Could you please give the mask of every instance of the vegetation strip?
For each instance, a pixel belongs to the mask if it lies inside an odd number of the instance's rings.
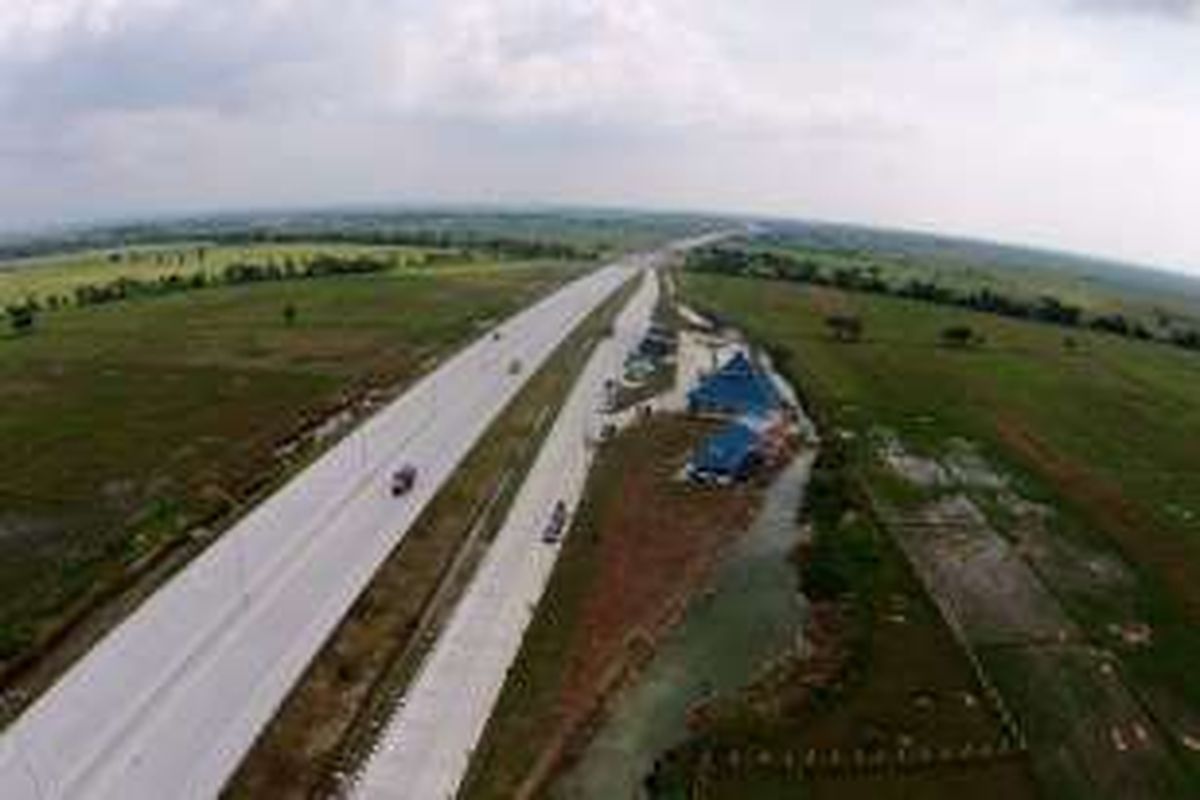
[[[112,303],[135,298],[158,296],[219,287],[274,281],[315,279],[326,277],[379,273],[395,268],[399,263],[394,257],[386,260],[369,256],[346,258],[321,253],[304,264],[287,257],[282,264],[273,263],[234,262],[215,272],[202,269],[189,273],[168,273],[151,280],[125,276],[120,276],[102,284],[81,284],[74,286],[70,295],[53,293],[43,298],[31,296],[19,303],[10,303],[6,308],[13,333],[27,333],[33,330],[37,317],[43,310],[56,311],[69,306],[82,307]],[[285,305],[284,316],[289,325],[294,322],[295,308]],[[203,264],[206,248],[198,248],[198,260]]]
[[[630,283],[580,325],[508,407],[380,569],[249,754],[225,792],[228,797],[301,797],[337,793],[341,779],[365,756],[436,636],[436,630],[463,591],[532,461],[552,413],[560,405],[596,343],[637,286]]]
[[[777,279],[818,286],[828,286],[847,291],[893,296],[998,315],[1047,323],[1067,328],[1088,328],[1124,337],[1173,345],[1188,350],[1200,350],[1200,328],[1187,326],[1166,316],[1156,332],[1139,320],[1118,312],[1084,314],[1084,309],[1046,293],[1034,300],[1011,296],[989,288],[959,290],[915,277],[899,282],[888,281],[879,270],[850,266],[824,270],[814,258],[770,249],[724,245],[696,251],[689,255],[688,267],[696,271]],[[969,344],[973,338],[972,329],[960,325],[944,329],[944,339],[951,344]],[[831,325],[840,331],[855,330],[851,338],[861,335],[858,318],[835,314],[829,318]]]

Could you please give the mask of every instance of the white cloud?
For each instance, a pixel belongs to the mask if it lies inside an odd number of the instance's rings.
[[[1200,181],[1200,160],[1192,143],[1200,136],[1200,33],[1191,2],[1102,0],[840,0],[461,0],[449,4],[404,0],[325,0],[3,0],[0,4],[0,184],[37,186],[0,197],[0,223],[175,206],[425,198],[607,201],[735,208],[947,229],[1200,266],[1200,235],[1190,223],[1192,187]]]
[[[644,0],[572,0],[551,4],[529,0],[473,1],[452,5],[419,23],[404,26],[397,59],[399,101],[404,109],[474,117],[494,115],[506,119],[565,119],[595,122],[665,123],[674,126],[719,122],[724,107],[737,114],[745,104],[738,94],[737,80],[709,37],[687,26],[686,9],[676,2],[651,3]]]

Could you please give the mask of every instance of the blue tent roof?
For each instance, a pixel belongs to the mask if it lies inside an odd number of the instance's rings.
[[[736,414],[761,414],[780,405],[778,393],[768,377],[752,363],[745,353],[739,352],[717,371],[702,381],[688,396],[690,409],[694,411],[714,411]]]
[[[755,456],[757,439],[755,432],[745,425],[736,422],[728,425],[702,442],[693,455],[690,466],[693,471],[700,473],[711,473],[735,476],[742,476],[750,466]]]

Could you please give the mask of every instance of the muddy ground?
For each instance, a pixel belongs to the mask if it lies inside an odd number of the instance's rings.
[[[696,487],[680,479],[680,473],[697,441],[712,429],[712,423],[665,415],[638,422],[605,445],[591,477],[591,486],[538,615],[530,629],[480,748],[463,796],[473,798],[522,796],[537,789],[578,749],[603,708],[604,702],[650,655],[659,636],[676,620],[690,597],[701,588],[718,555],[748,525],[759,502],[760,488],[751,485],[717,490]]]

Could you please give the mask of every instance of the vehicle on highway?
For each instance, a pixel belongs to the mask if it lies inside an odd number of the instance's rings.
[[[523,367],[523,365],[520,359],[514,359],[509,363],[508,371],[510,375],[516,375],[520,373]]]
[[[391,493],[393,497],[400,497],[410,492],[415,484],[417,476],[417,470],[415,466],[411,464],[406,464],[392,474],[391,481]]]
[[[543,543],[554,544],[560,541],[565,529],[567,514],[565,503],[560,499],[555,505],[549,521],[543,531],[542,538]]]

